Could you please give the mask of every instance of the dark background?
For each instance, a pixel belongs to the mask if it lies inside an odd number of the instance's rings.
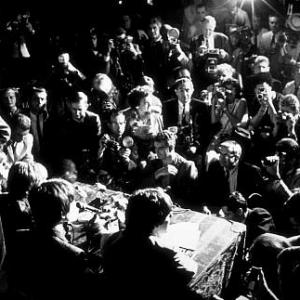
[[[152,0],[153,6],[147,4],[147,0],[121,0],[122,4],[120,5],[118,0],[89,0],[65,1],[61,0],[45,1],[40,0],[39,2],[29,0],[19,1],[6,1],[0,2],[0,25],[13,16],[19,9],[29,8],[31,12],[32,17],[38,16],[39,21],[50,29],[60,27],[73,29],[90,24],[97,24],[104,28],[109,28],[114,25],[121,11],[134,12],[139,14],[141,23],[146,22],[149,16],[154,15],[159,15],[168,23],[172,25],[180,25],[182,20],[183,8],[192,0]],[[253,1],[257,11],[265,15],[265,11],[268,10],[268,6],[263,2],[267,2],[277,10],[284,15],[285,14],[288,3],[294,3],[294,12],[300,12],[300,0],[286,0],[284,8],[282,4],[283,0],[243,0],[244,7],[250,14],[251,8],[251,1]],[[222,7],[224,3],[231,0],[208,0],[209,5],[213,7]]]

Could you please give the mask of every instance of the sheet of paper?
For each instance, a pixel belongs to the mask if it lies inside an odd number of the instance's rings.
[[[186,222],[182,222],[180,223],[169,225],[168,232],[165,234],[164,239],[168,244],[172,244],[176,247],[185,248],[185,249],[194,250],[196,249],[200,234],[199,228],[199,224],[197,223]]]

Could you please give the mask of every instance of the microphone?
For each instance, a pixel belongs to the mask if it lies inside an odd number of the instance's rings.
[[[77,202],[76,205],[79,209],[89,211],[95,213],[99,213],[103,212],[101,210],[87,204],[81,202]]]

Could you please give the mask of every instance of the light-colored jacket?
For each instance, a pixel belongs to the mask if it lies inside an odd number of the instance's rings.
[[[20,142],[9,141],[6,146],[5,148],[5,152],[7,156],[8,160],[9,163],[12,164],[18,161],[26,161],[33,160],[32,150],[33,144],[33,138],[32,134],[28,133],[28,134],[24,136],[22,141]]]

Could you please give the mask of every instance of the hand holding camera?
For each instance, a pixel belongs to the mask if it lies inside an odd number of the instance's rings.
[[[296,118],[290,113],[284,113],[284,116],[285,124],[287,127],[288,133],[291,134],[295,134],[295,132]]]
[[[157,170],[154,175],[155,177],[155,179],[157,179],[163,176],[168,176],[173,175],[173,176],[177,175],[178,171],[178,169],[173,165],[169,164],[169,165],[163,167]]]
[[[131,150],[128,148],[123,148],[123,147],[119,149],[119,154],[121,158],[122,159],[126,162],[129,162],[130,160]]]
[[[280,159],[278,155],[273,155],[275,156],[268,156],[263,159],[261,163],[265,170],[272,178],[279,179],[281,178],[279,170],[279,159]]]

